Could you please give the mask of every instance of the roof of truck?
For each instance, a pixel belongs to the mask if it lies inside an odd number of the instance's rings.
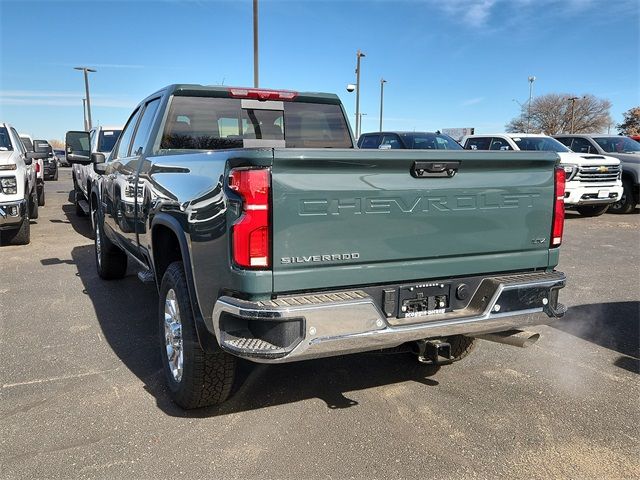
[[[289,90],[262,88],[244,87],[213,85],[187,84],[171,84],[155,93],[161,92],[171,94],[198,96],[210,96],[233,97],[231,90],[240,91],[240,90],[251,91],[282,92],[291,92],[296,93],[294,101],[312,101],[320,103],[324,103],[341,104],[340,99],[336,94],[323,92],[304,92]]]

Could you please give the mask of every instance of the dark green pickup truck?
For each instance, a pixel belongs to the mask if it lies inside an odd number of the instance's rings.
[[[188,85],[172,85],[148,97],[135,109],[109,158],[82,149],[88,143],[83,132],[67,133],[67,158],[74,163],[91,163],[100,175],[91,194],[98,274],[106,280],[125,276],[128,257],[143,267],[140,277],[158,284],[160,344],[167,381],[175,402],[188,409],[224,401],[232,389],[237,357],[269,364],[381,349],[413,350],[422,362],[448,363],[466,355],[477,337],[518,344],[516,328],[547,323],[565,312],[557,296],[566,278],[554,269],[558,262],[564,216],[564,172],[555,153],[393,150],[357,150],[338,96],[326,94]]]

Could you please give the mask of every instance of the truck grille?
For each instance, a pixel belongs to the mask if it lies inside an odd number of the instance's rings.
[[[608,166],[601,166],[579,167],[579,170],[574,179],[578,181],[587,182],[614,182],[617,180],[620,173],[620,166],[614,165]]]

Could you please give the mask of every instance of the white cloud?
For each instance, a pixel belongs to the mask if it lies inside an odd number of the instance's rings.
[[[461,105],[462,106],[469,106],[477,104],[483,102],[485,99],[485,97],[477,97],[469,99],[468,99],[462,102]]]
[[[62,91],[15,90],[4,90],[0,92],[0,105],[13,106],[76,106],[81,105],[84,92]],[[101,94],[91,94],[91,104],[96,107],[119,108],[132,108],[137,104],[136,100],[128,98],[124,96],[112,96]]]

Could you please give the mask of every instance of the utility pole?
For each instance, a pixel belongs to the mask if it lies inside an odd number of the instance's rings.
[[[571,116],[570,133],[573,134],[574,132],[574,113],[575,101],[579,99],[579,97],[572,97],[568,98],[568,101],[571,101]]]
[[[84,98],[82,99],[83,105],[83,112],[84,126],[84,130],[87,131],[89,130],[87,122],[86,107],[86,99]]]
[[[254,67],[254,88],[259,88],[259,74],[258,39],[258,0],[253,0],[253,33]]]
[[[531,117],[531,106],[532,100],[533,84],[537,77],[533,76],[529,76],[528,78],[529,84],[529,99],[528,104],[527,125],[526,132],[524,133],[529,133]]]
[[[84,75],[85,86],[86,94],[86,102],[87,122],[88,126],[87,130],[90,130],[92,127],[92,122],[91,111],[89,90],[88,73],[90,72],[95,73],[97,70],[86,67],[74,67],[74,69],[83,71]]]
[[[383,78],[381,78],[380,83],[380,111],[379,128],[380,133],[383,129],[383,97],[384,85],[387,81]]]
[[[360,100],[360,68],[361,58],[366,56],[359,48],[357,52],[356,77],[356,110],[355,114],[356,118],[356,139],[360,136],[361,127],[360,122],[359,108]]]

